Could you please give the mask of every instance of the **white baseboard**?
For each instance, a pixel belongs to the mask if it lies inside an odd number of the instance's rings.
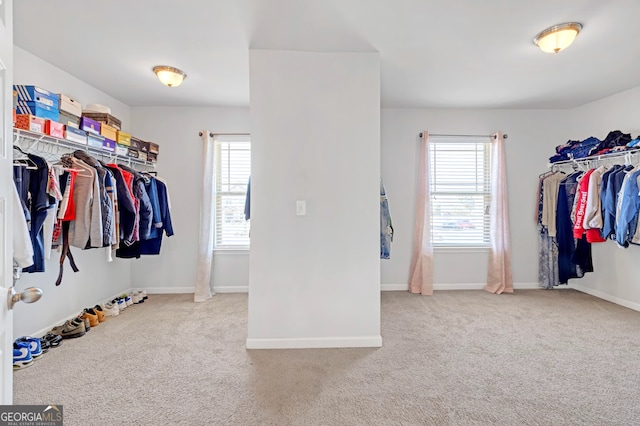
[[[451,284],[433,284],[434,291],[441,290],[481,290],[485,288],[486,283],[453,283]],[[381,291],[409,291],[409,284],[381,284]],[[538,289],[540,288],[536,282],[530,283],[525,282],[523,283],[514,283],[514,290],[523,289]]]
[[[249,291],[249,287],[247,286],[214,286],[213,288],[213,292],[216,293],[248,293]]]
[[[604,292],[590,288],[580,284],[570,284],[569,287],[570,288],[586,293],[599,298],[628,308],[636,311],[640,311],[640,303],[634,302],[614,296],[608,294]]]
[[[265,339],[257,338],[246,338],[246,349],[301,349],[324,348],[349,348],[382,347],[382,336],[363,336],[361,337],[305,338],[269,338]]]
[[[195,287],[137,287],[137,289],[142,289],[146,290],[148,294],[174,294],[195,293]]]

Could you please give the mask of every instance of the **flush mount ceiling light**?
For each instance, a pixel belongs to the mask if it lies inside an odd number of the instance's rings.
[[[180,85],[186,77],[186,73],[176,68],[168,66],[157,66],[153,68],[153,72],[157,75],[158,79],[164,84],[169,87],[176,87]]]
[[[575,22],[570,22],[556,25],[546,29],[541,32],[534,38],[534,42],[543,52],[552,53],[557,53],[569,46],[574,40],[582,29],[582,24]]]

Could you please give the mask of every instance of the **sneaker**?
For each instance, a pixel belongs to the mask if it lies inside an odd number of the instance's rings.
[[[118,299],[116,299],[117,304],[120,312],[122,312],[127,306],[124,299],[120,298]]]
[[[105,313],[101,305],[95,305],[93,309],[98,316],[98,318],[99,322],[103,322],[106,320],[105,315]]]
[[[33,364],[34,360],[29,349],[29,344],[24,344],[16,345],[14,342],[13,353],[13,369],[15,370],[25,368]]]
[[[99,319],[97,313],[91,308],[87,308],[89,309],[86,309],[81,313],[80,318],[84,319],[88,319],[90,323],[90,327],[95,327],[99,325]]]
[[[147,300],[148,298],[146,290],[142,290],[141,292],[142,294],[143,300]]]
[[[104,314],[106,317],[115,316],[119,315],[119,309],[117,305],[111,302],[107,302],[103,307]]]
[[[27,336],[17,338],[13,345],[27,345],[29,348],[32,357],[35,359],[39,358],[44,352],[43,351],[40,338],[38,338]]]
[[[128,307],[134,304],[129,294],[124,297],[127,308]]]
[[[64,339],[71,338],[75,338],[83,336],[86,334],[86,329],[84,320],[79,320],[78,318],[68,321],[61,326],[55,327],[51,330],[51,333],[59,335]]]
[[[84,324],[86,332],[90,331],[91,327],[91,325],[90,321],[88,317],[82,317],[82,314],[70,321],[76,325],[82,323]]]
[[[138,291],[136,291],[131,295],[134,304],[138,304],[143,303],[143,300],[142,293]]]

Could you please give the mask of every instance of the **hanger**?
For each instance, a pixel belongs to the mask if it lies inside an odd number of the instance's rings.
[[[26,157],[22,158],[14,158],[13,164],[17,166],[23,166],[30,170],[38,170],[38,165],[30,158],[29,158],[28,154],[24,151],[18,146],[14,145],[13,148],[20,153]]]

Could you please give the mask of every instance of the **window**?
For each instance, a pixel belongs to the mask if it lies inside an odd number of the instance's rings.
[[[431,137],[429,147],[431,204],[431,234],[434,247],[485,247],[489,246],[490,169],[490,142],[479,138],[459,137]]]
[[[249,136],[217,136],[215,142],[215,232],[215,246],[222,249],[227,248],[234,249],[248,248],[250,243],[249,236],[249,222],[245,220],[244,212],[248,181],[250,176],[251,166],[251,149]]]

